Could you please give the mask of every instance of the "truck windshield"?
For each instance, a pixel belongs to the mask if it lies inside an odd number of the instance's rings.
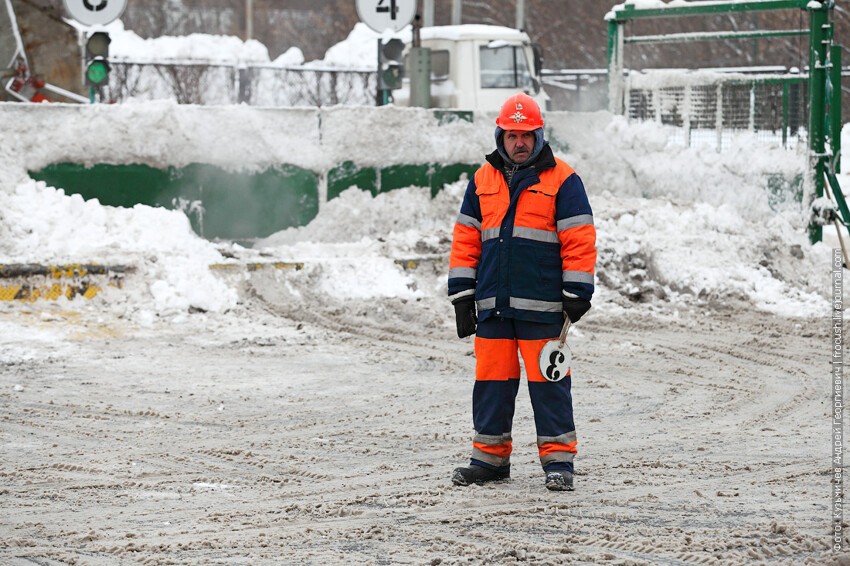
[[[522,46],[512,46],[508,45],[495,48],[484,46],[480,47],[481,84],[482,88],[524,88],[530,86],[532,82],[528,64]]]

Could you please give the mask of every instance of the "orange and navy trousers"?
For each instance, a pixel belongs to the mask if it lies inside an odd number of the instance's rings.
[[[491,317],[478,324],[474,345],[476,357],[476,378],[473,390],[473,422],[475,431],[471,464],[501,471],[509,471],[512,448],[512,424],[520,378],[519,354],[522,356],[526,370],[530,398],[534,414],[539,458],[545,471],[563,470],[573,472],[573,461],[577,451],[577,441],[573,417],[570,374],[558,382],[547,381],[539,371],[538,356],[547,341],[558,338],[563,325],[559,324],[533,322],[509,318]]]

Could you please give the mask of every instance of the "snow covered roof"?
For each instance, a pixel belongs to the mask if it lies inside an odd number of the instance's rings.
[[[425,27],[420,30],[422,40],[433,39],[445,39],[454,40],[477,39],[486,39],[491,40],[495,39],[519,41],[530,39],[526,33],[515,29],[502,26],[482,25],[459,25],[455,26],[443,26]]]

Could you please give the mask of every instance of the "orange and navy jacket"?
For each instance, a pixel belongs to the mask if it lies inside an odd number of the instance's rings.
[[[509,186],[503,173],[504,161],[497,151],[488,155],[486,163],[479,168],[468,185],[454,230],[449,269],[448,294],[452,302],[474,295],[480,321],[496,316],[546,323],[563,323],[562,298],[566,295],[590,300],[594,290],[594,273],[597,254],[595,245],[596,235],[592,213],[582,181],[571,167],[553,155],[547,143],[534,164],[514,172]]]

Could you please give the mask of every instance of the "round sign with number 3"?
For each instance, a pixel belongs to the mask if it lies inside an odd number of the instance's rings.
[[[569,319],[567,319],[562,330],[561,335],[559,339],[551,340],[545,344],[539,355],[539,368],[544,378],[551,382],[558,382],[568,375],[570,370],[571,356],[571,351],[566,341],[567,332],[570,325]]]

